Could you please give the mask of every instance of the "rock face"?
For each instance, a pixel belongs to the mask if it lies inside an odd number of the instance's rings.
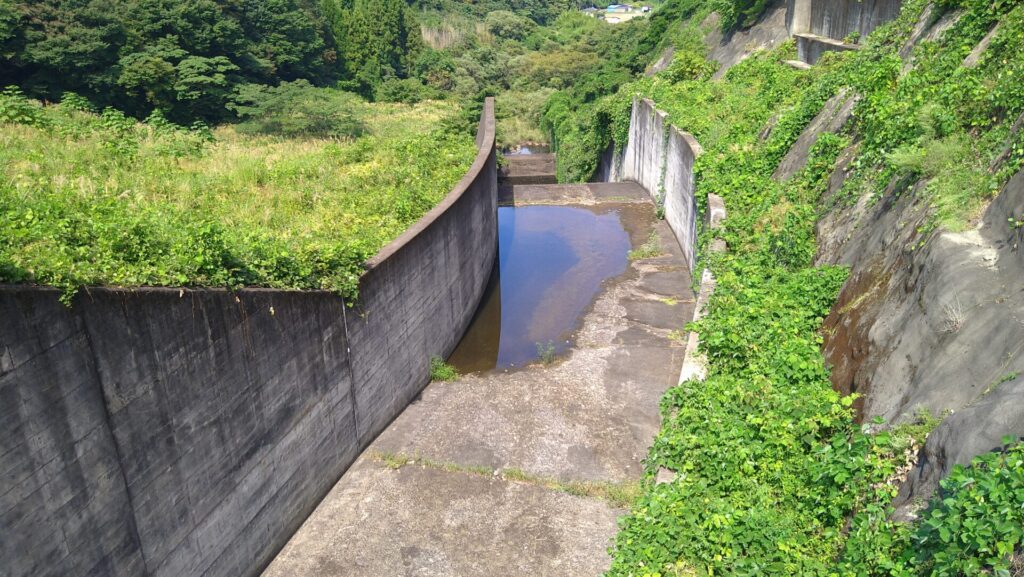
[[[838,197],[849,152],[833,173],[825,206],[836,205],[819,223],[819,263],[848,265],[852,272],[825,324],[825,356],[832,368],[832,383],[840,392],[862,394],[856,405],[864,420],[880,416],[890,423],[905,422],[923,409],[935,416],[948,415],[928,440],[922,460],[903,489],[902,501],[928,497],[952,466],[999,447],[1004,436],[1024,437],[1024,403],[1019,402],[1024,388],[1020,375],[1024,372],[1024,259],[1019,230],[1009,226],[1008,219],[1024,214],[1024,173],[1017,174],[1003,189],[975,228],[959,233],[941,231],[925,237],[919,231],[928,214],[920,193],[925,183],[894,182],[877,205],[862,197],[851,207]]]
[[[775,0],[753,26],[723,34],[720,28],[720,16],[716,13],[711,14],[702,24],[702,28],[708,32],[705,38],[709,58],[720,63],[722,67],[715,73],[714,78],[722,78],[727,70],[756,51],[774,48],[790,37],[786,28],[787,8],[784,1]]]
[[[851,273],[824,325],[824,354],[831,369],[833,386],[842,393],[859,393],[855,407],[863,420],[881,417],[890,425],[913,420],[922,409],[944,420],[929,437],[918,464],[903,486],[897,504],[908,510],[915,501],[928,498],[954,464],[968,464],[973,457],[1000,447],[1003,437],[1024,438],[1024,323],[1024,245],[1021,228],[1012,227],[1007,219],[1024,217],[1024,172],[1013,177],[990,205],[980,220],[964,232],[941,231],[924,234],[929,209],[922,190],[927,183],[895,179],[876,203],[868,194],[860,198],[844,198],[842,188],[858,147],[855,141],[839,158],[822,202],[823,213],[817,225],[818,247],[817,263],[849,266]],[[822,133],[842,131],[852,116],[857,96],[846,91],[830,99],[776,168],[774,179],[787,180],[805,165],[810,148]],[[913,43],[939,37],[955,19],[955,14],[936,21],[927,10],[902,53],[908,69]],[[1024,128],[1024,116],[1011,129],[1016,132]]]
[[[359,454],[428,383],[430,356],[449,354],[469,324],[490,276],[497,250],[497,174],[492,100],[487,100],[478,135],[478,155],[468,174],[437,207],[367,263],[357,307],[349,310],[339,296],[320,291],[181,289],[90,289],[79,292],[70,308],[60,303],[57,290],[28,286],[0,286],[0,574],[6,576],[243,576],[257,574]]]

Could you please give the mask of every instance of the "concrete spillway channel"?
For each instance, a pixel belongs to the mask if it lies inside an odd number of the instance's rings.
[[[649,194],[636,183],[553,185],[553,155],[508,157],[499,211],[499,264],[475,321],[450,361],[468,373],[454,383],[432,383],[355,462],[263,574],[267,577],[415,575],[462,576],[519,575],[598,576],[609,564],[608,552],[625,499],[642,476],[642,460],[659,426],[659,398],[676,381],[683,359],[683,326],[692,318],[694,303],[687,263],[666,223],[657,219]]]

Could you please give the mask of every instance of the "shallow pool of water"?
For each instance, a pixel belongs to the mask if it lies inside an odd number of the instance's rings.
[[[507,156],[543,154],[551,153],[550,146],[546,145],[519,145],[515,146],[509,147],[502,151]]]
[[[522,366],[538,359],[538,346],[558,354],[567,350],[573,332],[604,281],[625,272],[631,242],[618,210],[611,208],[588,208],[561,206],[524,206],[498,208],[499,238],[498,264],[472,324],[448,362],[464,373]]]

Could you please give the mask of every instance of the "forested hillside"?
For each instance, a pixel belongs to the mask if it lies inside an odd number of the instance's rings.
[[[400,0],[329,0],[320,4],[291,0],[214,2],[210,0],[167,1],[137,0],[58,2],[4,2],[0,3],[0,76],[9,84],[18,84],[32,97],[57,101],[64,92],[76,92],[100,106],[112,105],[130,114],[143,115],[158,108],[173,120],[186,123],[196,119],[219,121],[232,116],[226,106],[235,90],[249,84],[271,84],[302,79],[321,86],[345,80],[364,93],[384,79],[408,77],[421,46],[418,26],[411,10]]]
[[[419,16],[423,14],[460,16],[484,19],[489,12],[513,10],[529,22],[548,23],[576,3],[568,0],[494,0],[489,2],[425,1],[408,4],[403,0],[234,0],[230,1],[98,0],[23,2],[1,0],[0,5],[0,75],[5,85],[18,85],[31,97],[57,102],[65,91],[80,94],[100,107],[113,106],[129,114],[142,117],[157,108],[175,122],[187,124],[195,120],[217,122],[234,118],[228,105],[236,92],[251,84],[271,85],[303,79],[317,86],[337,86],[372,99],[379,89],[381,99],[408,98],[426,83],[442,91],[448,88],[443,77],[455,72],[448,61],[425,48],[421,35]],[[419,79],[411,84],[400,84],[404,79]],[[518,26],[522,21],[504,22]]]

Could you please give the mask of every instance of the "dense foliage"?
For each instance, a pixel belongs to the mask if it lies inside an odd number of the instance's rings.
[[[142,124],[111,108],[95,114],[84,99],[68,96],[60,105],[42,106],[9,89],[0,96],[0,272],[0,282],[42,283],[63,288],[68,297],[83,285],[256,286],[327,289],[352,297],[365,260],[438,202],[465,173],[477,151],[468,134],[448,132],[446,118],[456,111],[451,105],[433,102],[415,106],[367,104],[345,93],[319,92],[313,105],[324,108],[325,118],[292,117],[287,109],[263,115],[281,102],[277,93],[254,108],[253,120],[237,127],[248,131],[332,135],[347,124],[334,122],[340,109],[363,136],[352,139],[293,139],[276,136],[239,135],[235,128],[184,130],[155,113]]]
[[[968,575],[986,571],[1005,575],[1021,542],[1021,447],[984,457],[971,469],[957,469],[917,524],[903,525],[888,520],[902,469],[935,421],[924,414],[919,424],[862,429],[853,422],[852,399],[833,393],[821,355],[819,328],[845,278],[845,270],[812,266],[820,198],[839,153],[854,143],[846,193],[851,198],[896,194],[919,177],[929,179],[920,194],[931,206],[935,225],[962,227],[1022,163],[1024,144],[1008,128],[1024,111],[1018,60],[1006,57],[1024,50],[1023,8],[1016,3],[971,1],[946,4],[964,12],[944,37],[919,43],[906,70],[899,54],[926,3],[908,1],[900,18],[869,37],[862,52],[828,56],[810,72],[793,69],[783,62],[794,57],[792,44],[752,56],[715,81],[695,26],[714,4],[672,2],[679,19],[657,43],[650,36],[658,19],[641,28],[620,31],[641,46],[675,45],[676,57],[665,73],[617,84],[608,70],[597,70],[549,99],[543,115],[559,149],[560,179],[588,179],[601,149],[624,142],[633,95],[652,97],[676,125],[694,134],[706,151],[696,164],[699,197],[711,192],[724,196],[730,215],[722,232],[730,252],[704,259],[719,281],[707,315],[697,326],[710,364],[707,381],[682,383],[663,399],[663,427],[648,457],[648,486],[621,527],[610,575]],[[820,136],[802,173],[784,183],[770,178],[780,160],[827,99],[843,90],[860,95],[849,134]],[[964,59],[997,21],[1002,24],[975,67],[963,67]],[[653,484],[653,478],[661,466],[679,473],[674,483]],[[581,87],[605,82],[606,90],[587,94]],[[617,70],[634,75],[640,70],[623,62]]]
[[[68,90],[82,95],[100,106],[112,106],[140,118],[157,109],[174,121],[187,124],[195,120],[220,121],[233,118],[228,105],[235,93],[249,84],[269,85],[302,80],[321,87],[341,82],[342,86],[371,98],[381,83],[416,77],[416,65],[424,50],[417,13],[402,0],[173,0],[48,0],[37,2],[0,0],[0,76],[7,84],[17,84],[32,97],[56,102]]]

